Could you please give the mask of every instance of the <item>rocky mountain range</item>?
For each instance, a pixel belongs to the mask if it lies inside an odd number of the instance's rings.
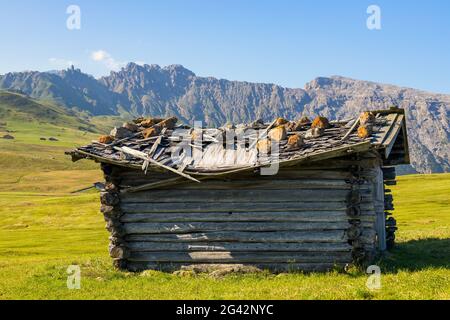
[[[363,110],[382,109],[397,106],[406,110],[412,162],[412,166],[402,170],[422,172],[450,172],[450,95],[436,94],[413,89],[351,79],[337,76],[317,78],[306,84],[304,88],[286,88],[273,84],[243,82],[197,76],[191,71],[179,65],[173,65],[162,68],[157,65],[139,65],[131,63],[118,72],[112,72],[109,76],[97,79],[74,68],[53,72],[19,72],[0,75],[0,89],[20,92],[34,98],[52,101],[64,107],[86,112],[92,115],[110,115],[137,116],[144,115],[163,116],[174,115],[188,124],[195,120],[205,121],[208,125],[221,125],[227,122],[239,123],[252,121],[259,118],[269,121],[277,116],[295,119],[302,115],[313,116],[319,114],[332,119],[342,119],[354,116]]]

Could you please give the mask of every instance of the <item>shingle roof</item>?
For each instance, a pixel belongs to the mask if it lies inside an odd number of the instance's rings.
[[[134,134],[123,139],[109,139],[109,144],[97,142],[81,147],[69,152],[74,161],[84,158],[139,170],[170,170],[193,180],[197,177],[208,175],[221,175],[242,170],[248,170],[264,166],[278,161],[282,166],[339,157],[353,153],[371,150],[380,150],[387,160],[399,136],[401,136],[400,146],[404,151],[397,164],[409,162],[404,110],[394,108],[389,110],[372,111],[374,118],[371,124],[372,132],[367,138],[361,138],[358,134],[359,118],[343,121],[330,122],[329,128],[312,138],[312,124],[308,123],[300,126],[291,121],[283,125],[286,129],[286,137],[281,133],[278,152],[272,149],[268,155],[261,152],[260,143],[265,140],[268,132],[270,136],[277,120],[268,125],[258,122],[247,125],[230,126],[214,129],[194,129],[184,125],[174,126],[165,126],[160,123],[149,127],[158,129],[150,135],[141,118],[134,126]],[[304,144],[293,146],[288,139],[296,134]],[[237,141],[226,139],[227,134],[245,138]],[[181,156],[174,158],[174,154]],[[146,124],[153,123],[147,120]],[[145,133],[149,138],[144,138]]]

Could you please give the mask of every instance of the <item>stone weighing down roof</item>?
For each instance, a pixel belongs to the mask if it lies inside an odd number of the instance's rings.
[[[99,162],[147,171],[152,170],[165,170],[174,172],[185,178],[197,181],[201,176],[222,175],[263,167],[275,162],[285,166],[334,158],[365,151],[378,150],[383,156],[386,164],[409,164],[409,158],[404,110],[395,108],[364,113],[358,118],[345,121],[330,121],[319,117],[312,122],[305,118],[294,123],[280,118],[269,124],[258,121],[248,125],[229,126],[215,129],[192,128],[182,125],[176,126],[176,118],[162,119],[139,119],[113,130],[110,136],[103,136],[97,141],[69,152],[75,162],[80,159],[90,159]],[[230,136],[237,135],[241,139],[229,139]]]

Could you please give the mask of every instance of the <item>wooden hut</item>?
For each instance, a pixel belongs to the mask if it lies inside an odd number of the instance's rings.
[[[149,269],[174,270],[190,265],[203,264],[244,264],[274,271],[298,270],[321,271],[356,263],[370,262],[377,254],[394,244],[396,225],[392,215],[393,199],[388,186],[395,184],[395,165],[410,163],[404,112],[401,108],[363,113],[358,119],[331,122],[319,117],[312,122],[305,118],[292,122],[280,118],[269,124],[258,121],[249,125],[231,126],[215,129],[190,128],[182,125],[176,126],[176,119],[140,119],[113,130],[112,135],[70,152],[74,161],[85,158],[100,162],[106,181],[101,194],[101,209],[111,234],[109,251],[117,268],[134,271]],[[222,139],[233,132],[245,139]],[[280,167],[273,176],[273,166]]]

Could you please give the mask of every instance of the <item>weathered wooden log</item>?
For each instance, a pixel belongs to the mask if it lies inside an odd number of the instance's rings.
[[[110,245],[121,246],[126,246],[126,244],[125,240],[121,237],[116,237],[111,235],[109,238],[110,244]]]
[[[385,179],[384,184],[388,186],[392,186],[397,185],[397,181],[395,180],[386,180]]]
[[[107,192],[111,192],[118,193],[120,191],[117,185],[112,183],[106,183],[104,188]]]
[[[176,234],[182,234],[196,232],[230,231],[241,231],[264,232],[274,231],[278,232],[287,231],[301,231],[305,230],[312,231],[337,230],[345,230],[349,225],[347,221],[342,222],[335,222],[331,223],[323,222],[303,222],[299,223],[291,222],[232,222],[220,223],[201,222],[179,223],[128,223],[124,224],[124,229],[127,234],[167,234],[171,233]],[[349,233],[350,238],[350,230]]]
[[[128,268],[127,264],[129,263],[124,259],[114,259],[113,261],[113,265],[116,269],[121,270],[127,270]]]
[[[361,236],[362,232],[361,228],[357,226],[351,226],[351,227],[347,229],[346,234],[349,240],[353,240],[357,239]]]
[[[110,245],[109,250],[110,256],[115,259],[126,259],[130,256],[130,252],[126,247],[122,246]]]
[[[128,242],[127,247],[132,251],[148,252],[159,251],[163,252],[170,251],[188,252],[201,251],[220,251],[243,252],[257,252],[261,251],[268,252],[282,252],[284,251],[289,252],[293,251],[298,252],[350,252],[352,248],[348,243],[269,243],[246,243],[230,242],[192,243],[139,242]]]
[[[368,194],[367,192],[363,192],[359,190],[352,190],[347,194],[346,199],[347,203],[350,205],[354,206],[358,205],[362,202],[363,198],[363,194]]]
[[[128,212],[123,214],[120,219],[121,222],[198,222],[245,221],[277,221],[281,222],[285,221],[326,222],[349,220],[354,219],[347,215],[348,208],[345,209],[341,208],[329,210],[315,209],[312,211],[304,210],[301,208],[297,211],[275,211],[267,212],[267,210],[242,212],[238,211],[207,211],[203,212],[189,211],[185,212],[181,211],[169,212]],[[373,208],[367,207],[362,210],[358,207],[359,217],[361,221],[373,221],[373,218],[376,214]]]
[[[336,211],[317,211],[281,212],[238,212],[234,213],[224,212],[186,213],[168,213],[160,214],[156,213],[150,214],[146,213],[138,214],[126,214],[119,220],[124,223],[129,222],[139,223],[140,222],[227,222],[247,222],[291,222],[342,222],[347,221],[348,218],[345,211]]]
[[[235,180],[246,180],[250,178],[257,178],[263,180],[274,180],[274,177],[277,179],[314,179],[343,180],[352,178],[352,174],[346,170],[296,170],[293,166],[279,171],[276,176],[265,176],[250,171],[248,172],[239,172],[235,174],[227,175],[226,179]],[[118,172],[116,176],[125,179],[129,178],[134,179],[145,177],[152,179],[169,179],[177,176],[176,175],[170,174],[160,174],[152,171],[146,175],[138,170],[134,170],[130,171]],[[222,180],[225,178],[218,176],[220,177],[211,177],[212,180]]]
[[[262,270],[268,270],[272,272],[293,272],[297,271],[310,272],[321,272],[333,270],[343,270],[348,263],[336,263],[331,263],[262,263],[248,264],[251,266],[256,267]],[[145,262],[137,262],[131,261],[127,263],[127,270],[134,272],[144,271],[149,269],[167,272],[171,272],[189,267],[193,265],[189,263],[167,263]],[[220,267],[220,264],[214,264],[215,268]],[[228,262],[224,267],[230,266]]]
[[[352,260],[357,264],[362,264],[364,261],[366,257],[366,253],[367,253],[366,249],[360,248],[355,248],[352,252]]]
[[[123,192],[131,193],[152,190],[193,189],[209,189],[208,186],[213,190],[234,189],[238,188],[255,189],[277,189],[284,190],[289,189],[285,184],[291,184],[303,189],[321,189],[332,188],[332,181],[339,182],[332,189],[349,189],[344,183],[350,184],[351,179],[314,179],[317,181],[312,181],[312,179],[275,179],[269,180],[256,177],[252,177],[247,179],[226,180],[212,179],[214,178],[203,179],[201,184],[194,184],[189,181],[181,181],[177,178],[171,179],[142,179],[138,178],[122,179],[120,183]],[[361,189],[366,189],[368,185],[361,185]]]
[[[173,263],[181,262],[212,263],[225,263],[229,262],[238,263],[312,263],[314,262],[319,263],[348,263],[352,261],[351,252],[330,252],[326,254],[305,252],[306,253],[282,252],[244,252],[246,253],[238,252],[167,252],[132,252],[127,260],[131,261],[175,262]]]
[[[276,212],[307,211],[323,211],[346,210],[347,206],[346,201],[338,202],[307,202],[300,201],[291,203],[279,202],[257,202],[259,203],[245,202],[213,203],[212,202],[182,203],[121,203],[121,208],[124,213],[155,213],[178,212],[233,212],[265,212],[269,211]],[[373,211],[374,209],[372,202],[361,203],[361,210]]]
[[[337,243],[347,243],[346,231],[342,230],[329,230],[331,231],[311,232],[307,231],[255,232],[216,232],[200,233],[182,234],[132,235],[125,236],[125,241],[130,242],[148,241],[153,242],[225,242],[229,241],[234,242],[260,242],[297,243],[314,242]]]
[[[117,219],[121,217],[122,216],[122,212],[119,206],[115,206],[101,205],[101,211],[106,219]]]
[[[204,180],[201,184],[185,183],[174,185],[167,187],[162,186],[154,189],[159,190],[188,190],[192,189],[199,190],[225,190],[229,189],[233,190],[242,189],[240,190],[251,189],[281,190],[302,189],[321,189],[344,190],[351,190],[351,185],[344,180],[309,179],[299,179],[295,180],[287,179],[261,180],[254,178],[255,179],[241,180]],[[158,182],[160,186],[161,180],[152,180],[132,179],[122,180],[121,184],[122,188],[129,186],[138,186],[154,182]],[[361,185],[361,190],[367,190],[367,185]],[[124,188],[123,192],[128,192]]]
[[[123,224],[119,221],[115,219],[105,219],[106,221],[106,231],[107,229],[110,233],[111,232],[116,229],[119,229],[123,227]]]
[[[181,203],[207,201],[216,203],[244,201],[257,202],[265,202],[270,199],[274,202],[296,202],[300,201],[305,202],[327,202],[344,201],[349,194],[348,190],[337,190],[323,189],[319,190],[299,189],[295,189],[287,191],[283,190],[241,190],[236,190],[156,190],[148,192],[121,194],[121,203],[139,203],[168,202],[172,203],[183,202]],[[361,202],[364,199],[369,202],[371,197],[369,192],[364,193],[356,192],[351,192],[355,197],[355,201]]]
[[[352,250],[357,249],[364,249],[365,243],[360,239],[353,239],[348,241],[348,243],[351,245],[352,249]]]
[[[123,238],[126,234],[126,232],[123,226],[122,225],[118,225],[120,226],[117,226],[107,231],[110,231],[112,237],[119,238]]]
[[[120,198],[118,193],[114,192],[101,192],[100,195],[100,199],[102,204],[108,206],[115,206],[119,204],[120,202]]]
[[[361,210],[359,206],[356,206],[352,205],[348,207],[346,211],[347,216],[351,218],[360,218],[361,216]]]

